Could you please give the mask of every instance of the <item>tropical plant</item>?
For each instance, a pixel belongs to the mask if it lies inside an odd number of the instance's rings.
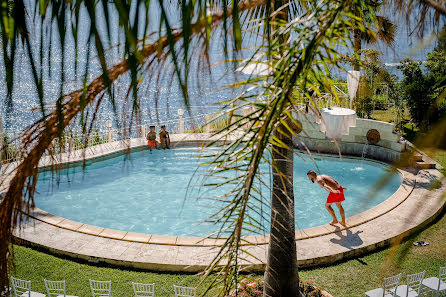
[[[231,191],[218,199],[226,204],[210,220],[221,226],[221,232],[216,235],[225,235],[227,239],[220,252],[214,259],[208,274],[218,268],[222,277],[223,295],[229,293],[237,277],[239,267],[233,263],[249,262],[251,256],[242,244],[244,240],[242,231],[248,232],[257,232],[265,230],[259,224],[263,215],[260,208],[254,202],[262,202],[266,200],[262,195],[261,186],[271,189],[271,224],[263,296],[300,296],[297,272],[296,246],[294,238],[294,225],[293,162],[293,139],[299,131],[299,124],[292,118],[298,98],[294,92],[296,88],[305,89],[307,85],[319,84],[330,90],[334,89],[329,73],[325,71],[340,60],[341,54],[335,50],[334,44],[351,46],[351,40],[343,33],[352,25],[348,20],[351,13],[343,11],[344,3],[331,1],[326,3],[319,3],[303,16],[279,25],[277,31],[270,33],[274,38],[263,55],[273,71],[268,77],[247,79],[243,84],[250,85],[249,91],[228,102],[234,113],[251,105],[252,111],[215,134],[216,138],[221,141],[234,133],[240,133],[235,141],[225,146],[212,162],[216,169],[211,175],[220,179],[222,183],[211,183],[212,188],[231,184]],[[258,175],[260,162],[270,164],[273,172],[272,187]],[[238,172],[236,177],[228,178],[226,174],[229,170]],[[264,101],[252,101],[256,98],[264,98]],[[298,37],[286,39],[282,35]],[[280,39],[291,40],[283,44]],[[246,252],[240,256],[240,251]]]
[[[422,62],[405,59],[401,64],[400,68],[404,76],[400,83],[400,88],[402,92],[402,97],[406,100],[409,111],[414,123],[421,129],[425,131],[434,124],[438,122],[442,117],[446,116],[446,104],[445,100],[446,82],[446,28],[445,26],[439,35],[438,43],[433,52],[428,54],[425,65],[425,69],[423,72]]]
[[[158,0],[155,14],[159,16],[157,31],[149,32],[149,15],[154,9],[150,1],[94,0],[38,0],[28,10],[23,0],[17,0],[12,7],[6,0],[2,0],[0,6],[3,67],[6,81],[8,110],[14,108],[13,97],[16,55],[20,48],[25,48],[42,118],[23,132],[24,159],[17,167],[0,204],[0,287],[7,288],[10,268],[12,231],[18,226],[33,203],[39,160],[50,147],[54,139],[61,138],[66,127],[77,121],[82,128],[83,135],[91,134],[98,110],[107,100],[117,115],[119,103],[132,109],[132,119],[136,118],[141,101],[139,90],[144,83],[158,82],[168,75],[177,79],[187,109],[190,101],[189,93],[191,61],[196,57],[204,65],[209,65],[208,53],[211,34],[218,29],[223,30],[225,54],[233,53],[233,61],[237,60],[237,53],[242,47],[242,25],[258,33],[265,29],[256,51],[273,70],[271,74],[237,83],[231,87],[245,86],[250,88],[235,98],[226,102],[231,113],[250,105],[254,111],[237,119],[216,133],[219,140],[236,135],[236,140],[228,144],[214,158],[215,170],[211,173],[224,181],[210,186],[232,185],[231,191],[221,198],[227,205],[211,219],[223,225],[218,234],[228,236],[206,273],[207,277],[217,271],[213,285],[222,284],[221,296],[228,294],[237,282],[240,262],[251,260],[249,250],[242,254],[242,230],[256,232],[263,230],[256,218],[246,210],[258,211],[252,200],[263,200],[257,185],[269,185],[258,176],[260,162],[271,164],[273,171],[271,232],[267,273],[265,280],[264,296],[299,296],[294,233],[294,213],[292,183],[289,167],[293,159],[292,137],[297,137],[299,126],[292,115],[296,101],[292,95],[295,89],[319,85],[328,90],[333,90],[329,69],[338,66],[341,54],[335,49],[354,46],[348,30],[357,28],[370,35],[368,24],[377,21],[374,12],[361,1],[331,0],[272,3],[264,0],[244,1],[180,1],[180,18],[172,16],[166,2]],[[60,87],[54,109],[47,112],[44,79],[51,73],[53,49],[58,47],[61,71],[57,74]],[[82,80],[83,88],[64,95],[66,49],[66,41],[70,33],[75,43],[73,59],[75,72]],[[118,64],[110,65],[107,50],[112,48],[112,25],[117,23],[124,39]],[[90,21],[88,41],[84,44],[80,42],[79,28],[85,25],[80,19],[82,10]],[[128,80],[126,96],[122,101],[116,100],[116,87],[125,74]],[[89,82],[90,63],[96,53],[101,75]],[[30,28],[40,28],[38,50],[32,47]],[[78,65],[79,48],[88,48],[84,67]],[[100,30],[98,19],[102,14],[106,30]],[[225,173],[231,170],[239,172],[235,178],[229,178]],[[117,10],[118,20],[112,19],[111,12]],[[51,42],[53,34],[59,37],[59,41]],[[278,16],[290,14],[290,20]],[[267,98],[263,101],[254,101],[260,97]],[[355,15],[350,12],[353,6]]]
[[[420,37],[424,36],[426,29],[438,29],[445,23],[442,23],[442,17],[446,16],[446,1],[442,0],[434,1],[436,0],[423,0],[417,1],[409,0],[411,1],[401,0],[394,0],[392,2],[398,10],[403,12],[406,17],[406,22],[409,28],[411,34],[417,32]],[[427,32],[432,32],[432,30],[428,30]]]
[[[388,18],[383,16],[377,15],[376,18],[376,22],[368,22],[369,24],[375,26],[369,30],[361,30],[358,28],[352,28],[353,33],[354,45],[353,70],[359,71],[362,52],[362,42],[366,42],[368,44],[372,44],[381,41],[390,46],[393,44],[394,40],[395,30],[395,26]],[[367,0],[366,3],[366,8],[374,11],[379,12],[382,6],[385,4],[384,1],[378,0]],[[356,16],[357,14],[353,8],[353,10]]]
[[[233,297],[239,296],[242,297],[263,297],[264,281],[260,278],[253,279],[255,280],[244,279],[240,281],[234,293],[229,296]],[[304,294],[308,297],[323,297],[322,288],[316,287],[312,281],[305,281],[299,280],[299,286]]]
[[[380,53],[375,50],[363,50],[364,55],[361,63],[361,67],[363,74],[360,79],[359,87],[354,102],[358,114],[362,117],[369,118],[373,110],[376,109],[384,108],[384,102],[379,102],[379,92],[382,91],[382,86],[385,85],[387,89],[393,87],[392,82],[392,77],[384,67],[382,62],[380,59]],[[388,96],[388,94],[383,94],[381,97]],[[385,98],[386,102],[389,98]]]

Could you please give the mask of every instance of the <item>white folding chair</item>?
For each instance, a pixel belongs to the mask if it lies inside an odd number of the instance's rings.
[[[384,283],[383,288],[378,288],[367,292],[364,294],[368,297],[393,297],[400,281],[401,277],[401,273],[392,277],[384,278]]]
[[[432,291],[435,295],[436,296],[440,296],[440,293],[445,293],[446,296],[446,267],[440,267],[439,275],[438,279],[437,277],[431,277],[423,280],[422,282],[422,286]]]
[[[40,293],[31,291],[31,281],[28,281],[15,278],[11,276],[12,292],[13,290],[14,297],[44,297],[47,295]]]
[[[132,282],[133,292],[134,290],[135,297],[151,297],[155,296],[155,284],[153,283],[149,284],[143,283],[136,283]]]
[[[44,279],[45,286],[47,291],[48,297],[76,297],[78,296],[70,295],[66,295],[66,287],[65,280],[59,281],[53,281]]]
[[[95,297],[111,297],[111,281],[105,281],[89,280],[90,284],[90,287],[92,292],[92,296]]]
[[[196,288],[192,287],[188,287],[178,286],[174,285],[175,297],[195,297],[196,295]]]
[[[424,278],[426,270],[422,272],[414,274],[408,275],[407,276],[407,284],[405,285],[398,286],[396,292],[395,296],[404,297],[415,297],[420,296],[420,295],[422,288],[421,284]]]

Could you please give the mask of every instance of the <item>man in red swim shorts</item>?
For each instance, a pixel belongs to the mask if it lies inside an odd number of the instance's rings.
[[[150,126],[149,128],[150,130],[146,137],[150,151],[152,151],[152,148],[157,148],[156,134],[155,130],[155,126]]]
[[[317,175],[315,171],[309,170],[307,173],[308,178],[314,183],[315,181],[324,189],[330,192],[327,198],[325,205],[326,208],[334,220],[329,224],[333,225],[339,222],[337,219],[333,209],[331,204],[335,202],[339,210],[342,218],[341,225],[346,226],[345,217],[345,213],[341,203],[345,200],[343,191],[347,188],[344,188],[333,178],[327,175]]]

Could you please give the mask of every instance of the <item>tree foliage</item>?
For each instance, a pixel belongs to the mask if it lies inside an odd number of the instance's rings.
[[[360,117],[369,118],[373,110],[387,108],[386,103],[395,103],[396,99],[395,86],[395,79],[384,67],[383,63],[380,58],[380,52],[370,49],[362,50],[363,54],[363,57],[360,62],[362,74],[361,76],[357,94],[354,100],[354,104],[357,113]]]
[[[438,44],[432,52],[428,54],[424,67],[422,61],[414,61],[406,58],[399,67],[404,76],[400,83],[400,88],[402,93],[402,97],[406,100],[407,106],[413,121],[418,127],[425,131],[439,120],[446,115],[445,91],[446,89],[446,28],[445,26],[439,35]]]

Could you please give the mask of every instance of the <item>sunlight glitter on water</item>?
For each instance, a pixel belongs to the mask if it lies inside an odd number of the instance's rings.
[[[40,173],[37,187],[36,206],[55,215],[92,225],[113,229],[144,233],[184,236],[197,236],[209,234],[217,229],[215,225],[203,222],[223,205],[215,198],[228,192],[231,187],[223,187],[215,191],[203,186],[203,183],[215,181],[205,176],[210,167],[197,167],[206,160],[195,158],[201,154],[198,148],[182,148],[181,149],[135,152],[128,156],[122,156],[89,164],[84,171],[79,167],[64,170],[54,176],[49,172]],[[394,193],[402,182],[397,174],[377,193],[372,193],[373,188],[387,173],[385,165],[374,162],[362,161],[360,167],[357,160],[324,157],[317,162],[317,167],[309,158],[295,158],[294,171],[294,183],[296,230],[326,224],[331,219],[324,206],[328,192],[308,180],[306,172],[311,169],[334,177],[340,184],[348,189],[345,194],[346,200],[343,205],[348,217],[355,215],[382,202]],[[258,206],[263,218],[259,214],[249,213],[260,222],[268,229],[269,209],[267,205],[270,198],[270,168],[263,164],[260,168],[264,184],[256,184],[266,204]],[[363,168],[358,172],[354,168]]]

